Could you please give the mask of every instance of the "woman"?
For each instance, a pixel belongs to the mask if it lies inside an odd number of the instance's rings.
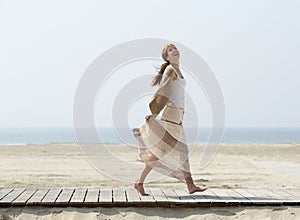
[[[145,179],[151,170],[154,169],[160,173],[174,177],[186,183],[189,193],[201,192],[207,189],[196,186],[193,181],[190,171],[188,146],[186,145],[185,136],[182,124],[184,109],[184,93],[186,82],[179,68],[179,62],[180,54],[175,45],[169,44],[163,48],[162,57],[166,63],[162,64],[158,73],[154,78],[152,82],[152,86],[160,86],[152,98],[149,105],[152,115],[146,115],[146,121],[138,128],[134,128],[133,131],[138,143],[139,149],[138,161],[139,160],[145,163],[145,167],[137,181],[134,185],[135,189],[142,195],[150,195],[145,192],[143,185]],[[156,118],[163,109],[161,120]]]

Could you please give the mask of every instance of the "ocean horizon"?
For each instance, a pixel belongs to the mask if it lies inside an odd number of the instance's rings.
[[[135,144],[136,140],[132,134],[130,129],[114,128],[97,128],[97,131],[102,142],[92,140],[94,139],[89,137],[89,132],[87,132],[83,139],[77,140],[74,128],[69,127],[67,128],[0,128],[0,145],[17,145],[40,144],[67,143],[94,143],[117,144]],[[294,127],[286,128],[288,127],[279,127],[275,128],[265,127],[250,128],[242,127],[232,127],[230,128],[225,128],[224,135],[221,143],[271,143],[300,143],[300,128]],[[187,143],[207,143],[211,132],[211,128],[185,128],[185,131]]]

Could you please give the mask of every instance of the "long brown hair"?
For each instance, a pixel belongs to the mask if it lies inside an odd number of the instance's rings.
[[[163,48],[162,53],[162,57],[165,62],[166,63],[163,63],[159,69],[159,71],[153,79],[151,85],[153,87],[160,84],[163,74],[166,68],[170,63],[167,59],[168,55],[168,50],[171,46],[172,47],[176,48],[176,46],[172,44],[168,44]]]

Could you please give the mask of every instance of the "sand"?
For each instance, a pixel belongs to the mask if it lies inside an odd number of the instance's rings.
[[[54,220],[117,220],[121,219],[132,220],[142,220],[149,219],[153,220],[162,219],[171,219],[176,220],[180,219],[191,220],[205,219],[209,220],[224,219],[232,219],[251,220],[255,219],[262,220],[260,219],[278,220],[276,219],[288,220],[299,219],[300,213],[300,207],[267,207],[221,207],[199,208],[129,208],[62,208],[24,208],[4,209],[0,209],[2,215],[2,219],[6,220],[10,219],[29,220],[33,219]]]
[[[132,183],[140,171],[139,168],[132,170],[121,169],[117,167],[105,167],[105,173],[100,173],[88,161],[81,151],[78,144],[50,144],[46,145],[6,146],[0,146],[0,188],[15,187],[37,188],[78,187],[92,187],[115,188],[132,187]],[[191,157],[191,169],[196,183],[211,188],[300,188],[300,144],[223,144],[212,161],[203,169],[199,169],[199,161],[205,145],[198,145]],[[300,207],[295,206],[289,207],[279,206],[281,207],[239,207],[191,208],[170,209],[164,208],[97,208],[93,209],[67,208],[14,208],[0,209],[0,219],[134,219],[164,219],[197,219],[201,218],[208,219],[260,219],[300,219]],[[109,145],[108,149],[121,159],[130,163],[142,165],[136,161],[136,149],[125,145]],[[184,184],[172,178],[167,177],[154,182],[146,183],[144,187],[177,188],[185,188]],[[122,178],[129,175],[132,182],[123,182]],[[120,175],[119,180],[111,179],[113,175]],[[149,179],[154,178],[156,174],[152,173]],[[109,175],[107,170],[112,170]]]

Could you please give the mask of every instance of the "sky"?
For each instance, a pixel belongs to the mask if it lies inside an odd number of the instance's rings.
[[[300,51],[300,2],[296,0],[281,1],[277,0],[251,0],[240,1],[236,0],[186,1],[175,0],[169,1],[148,0],[142,1],[135,0],[117,1],[82,1],[72,0],[32,1],[0,0],[0,98],[1,102],[0,113],[0,127],[73,127],[73,104],[76,90],[81,78],[88,67],[97,57],[114,46],[132,40],[146,38],[159,38],[178,42],[190,48],[202,57],[213,72],[219,83],[224,96],[226,112],[226,127],[300,127],[300,67],[299,63]],[[106,90],[95,101],[95,123],[101,127],[111,127],[111,109],[114,96],[120,87],[118,83],[146,74],[154,73],[153,64],[159,65],[160,61],[147,61],[125,66],[105,85]],[[183,72],[187,79],[187,90],[190,96],[194,97],[199,116],[199,127],[211,126],[212,118],[209,105],[204,92],[191,81],[187,73]],[[147,104],[151,95],[137,101],[128,114],[129,124],[133,126],[142,123],[144,115],[150,112]],[[162,52],[157,51],[159,57]]]

